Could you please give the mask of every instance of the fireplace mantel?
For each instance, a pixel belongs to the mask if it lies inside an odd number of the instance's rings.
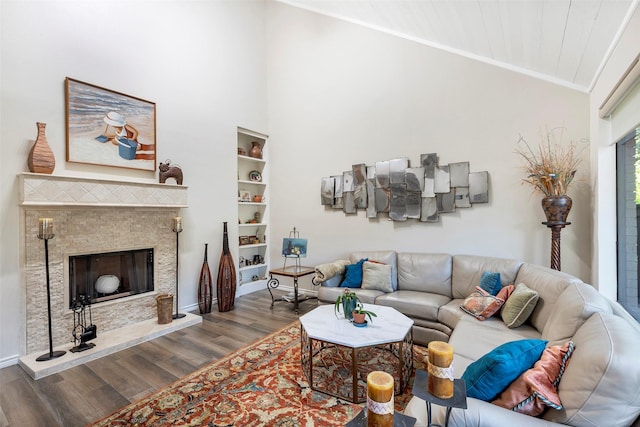
[[[187,207],[187,191],[188,187],[180,185],[135,182],[76,177],[30,173],[22,173],[18,175],[19,180],[20,206],[27,207],[62,207],[66,206],[123,207],[185,208]]]

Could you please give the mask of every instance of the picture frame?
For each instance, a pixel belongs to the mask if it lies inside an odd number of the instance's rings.
[[[66,161],[71,162],[152,171],[156,170],[157,149],[156,140],[156,103],[67,77],[65,81],[66,111]]]
[[[307,249],[307,239],[295,238],[284,238],[283,241],[282,252],[282,256],[286,258],[302,258],[306,257]]]
[[[249,191],[245,190],[240,190],[239,193],[239,200],[242,202],[251,202],[251,195]]]

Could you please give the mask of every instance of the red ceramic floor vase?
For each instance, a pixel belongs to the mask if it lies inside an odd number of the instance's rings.
[[[198,290],[198,302],[200,314],[210,313],[212,309],[212,280],[210,270],[208,264],[208,258],[207,254],[208,250],[208,244],[205,244],[204,259],[200,274]]]
[[[230,253],[228,241],[227,222],[224,222],[223,245],[223,251],[220,258],[217,280],[217,294],[218,310],[221,312],[229,311],[233,308],[236,290],[236,281],[235,266],[232,257]]]

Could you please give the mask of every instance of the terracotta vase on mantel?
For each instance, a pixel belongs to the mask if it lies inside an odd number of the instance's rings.
[[[52,174],[55,167],[55,157],[48,143],[45,132],[46,124],[38,122],[36,123],[38,131],[37,137],[34,144],[31,149],[28,158],[28,165],[30,172],[35,173]]]

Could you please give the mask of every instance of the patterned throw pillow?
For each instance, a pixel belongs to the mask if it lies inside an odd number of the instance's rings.
[[[486,401],[493,401],[513,381],[526,371],[531,368],[540,357],[548,341],[536,339],[525,339],[510,342],[500,345],[468,366],[462,376],[465,381],[467,390],[467,396]]]
[[[501,308],[504,303],[504,300],[490,294],[480,287],[476,287],[476,290],[466,298],[460,308],[467,313],[482,321],[496,313]]]
[[[514,285],[509,285],[502,287],[496,296],[493,296],[483,289],[479,287],[468,297],[460,307],[462,310],[480,320],[484,320],[499,311],[502,306],[514,290]]]
[[[504,322],[508,328],[516,328],[522,325],[529,317],[535,308],[539,298],[537,291],[530,289],[523,283],[519,283],[512,294],[505,303],[501,310],[501,315]]]
[[[366,261],[363,265],[362,270],[362,281],[361,288],[366,289],[379,290],[388,293],[393,292],[393,289],[391,280],[392,266],[383,263]]]
[[[501,284],[500,273],[496,272],[490,272],[484,271],[482,274],[479,285],[480,287],[490,294],[494,296],[499,292],[502,286]]]
[[[345,276],[341,284],[341,287],[354,288],[360,288],[362,281],[362,266],[365,261],[367,261],[367,258],[363,258],[355,264],[347,265],[345,269]]]
[[[562,346],[552,346],[545,349],[540,359],[535,363],[534,367],[528,370],[508,386],[493,403],[499,406],[521,413],[533,416],[538,416],[548,407],[558,410],[563,409],[557,389],[563,374],[574,349],[574,342],[570,341]]]

